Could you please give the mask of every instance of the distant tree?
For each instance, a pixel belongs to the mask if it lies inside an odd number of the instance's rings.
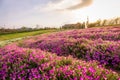
[[[74,26],[75,29],[80,29],[82,24],[80,23],[76,23]]]
[[[115,18],[114,22],[115,20],[115,24],[118,24],[119,22],[119,18]]]
[[[20,30],[26,30],[28,28],[24,26],[20,28],[22,29]]]
[[[101,26],[101,20],[100,19],[95,22],[95,26],[98,26],[96,27]]]
[[[107,24],[107,20],[106,19],[102,21],[102,26],[105,26]]]
[[[114,25],[114,20],[112,18],[109,22],[109,25],[112,25],[110,26]]]

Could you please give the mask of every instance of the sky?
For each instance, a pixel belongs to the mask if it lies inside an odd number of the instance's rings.
[[[87,15],[89,18],[90,22],[97,21],[95,20],[102,19],[108,19],[116,17],[120,17],[120,9],[119,11],[120,5],[120,0],[0,0],[0,26],[4,27],[13,28],[25,26],[30,27],[34,27],[37,25],[39,25],[41,27],[45,26],[52,27],[59,27],[65,24],[73,23],[82,22],[86,21]]]

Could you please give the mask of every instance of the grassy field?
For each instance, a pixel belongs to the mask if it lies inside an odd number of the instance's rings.
[[[55,32],[59,30],[40,30],[38,31],[26,32],[18,33],[8,34],[0,35],[0,41],[9,40],[11,39],[24,37],[28,36],[32,36],[41,34],[46,33]]]

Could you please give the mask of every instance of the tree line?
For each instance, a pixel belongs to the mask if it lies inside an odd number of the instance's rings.
[[[0,29],[0,35],[7,34],[16,33],[29,32],[41,30],[46,30],[57,29],[55,28],[46,27],[42,28],[37,27],[33,28],[29,28],[24,26],[23,27],[15,29],[6,28],[8,29],[6,29],[2,27]]]
[[[6,29],[2,27],[0,29],[0,35],[3,34],[8,34],[11,33],[9,34],[13,33],[17,33],[28,32],[40,30],[46,30],[55,29],[59,29],[54,27],[54,28],[47,27],[41,28],[40,29],[39,25],[35,25],[37,26],[34,28],[29,28],[24,26],[20,28],[14,29],[8,29],[10,28]],[[88,27],[89,28],[93,27],[97,27],[112,26],[120,26],[120,17],[116,17],[118,18],[108,19],[100,20],[102,19],[100,19],[94,22],[90,23],[89,24],[89,20],[87,25]],[[80,23],[72,24],[66,24],[59,28],[62,29],[84,29],[85,27],[85,22],[82,23],[78,22]]]
[[[87,24],[88,28],[93,27],[98,27],[111,26],[115,26],[120,25],[120,17],[116,17],[118,18],[108,19],[100,20],[102,19],[100,19],[94,22],[90,23]],[[85,28],[85,22],[82,23],[78,22],[80,23],[72,24],[66,24],[62,26],[62,29],[81,29]]]

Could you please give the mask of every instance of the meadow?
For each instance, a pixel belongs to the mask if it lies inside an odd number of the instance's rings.
[[[33,36],[45,33],[48,33],[58,31],[56,30],[52,29],[54,30],[43,30],[33,31],[27,32],[23,32],[19,33],[21,32],[16,33],[2,34],[0,34],[0,41],[2,41],[16,38],[24,37],[29,36]]]
[[[48,30],[42,30],[30,31],[16,32],[12,32],[14,33],[10,32],[12,33],[0,34],[0,47],[4,46],[13,42],[17,41],[28,38],[29,37],[37,35],[46,34],[53,32],[57,32],[62,30],[56,29],[48,29],[50,30],[46,29]],[[13,31],[15,31],[14,29]]]
[[[103,28],[98,28],[78,29],[70,30],[52,33],[39,35],[35,36],[16,42],[12,43],[1,48],[0,49],[0,80],[120,80],[120,27],[107,27]]]

